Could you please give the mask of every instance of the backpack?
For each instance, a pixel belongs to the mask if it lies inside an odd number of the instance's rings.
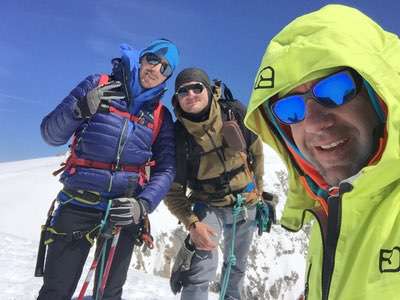
[[[175,181],[185,187],[189,184],[191,189],[201,189],[201,183],[214,184],[217,188],[222,190],[226,188],[231,178],[244,170],[245,166],[226,172],[221,176],[214,178],[199,181],[196,177],[200,162],[201,156],[208,153],[203,151],[201,147],[189,133],[180,121],[176,120],[174,128],[176,141],[176,166],[177,170],[176,174]],[[252,166],[253,158],[249,148],[256,138],[245,126],[243,120],[246,113],[246,109],[240,101],[234,98],[229,88],[219,80],[214,80],[214,84],[211,91],[220,95],[218,102],[221,109],[222,121],[233,121],[237,122],[246,142],[247,147],[246,152],[249,166]],[[218,151],[225,146],[223,144],[222,147],[215,148],[210,151]]]

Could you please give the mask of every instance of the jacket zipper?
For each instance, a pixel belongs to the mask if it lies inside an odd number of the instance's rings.
[[[340,234],[341,216],[341,197],[338,195],[334,196],[329,196],[327,200],[329,213],[327,223],[327,233],[325,242],[325,246],[323,258],[322,273],[322,300],[328,300],[329,296],[331,282],[335,264],[335,257],[337,246],[338,239]]]
[[[123,127],[121,133],[121,134],[119,138],[119,142],[118,146],[116,159],[115,164],[115,169],[117,169],[118,170],[120,162],[121,156],[121,154],[125,145],[125,144],[127,137],[126,131],[128,127],[128,119],[126,119],[125,118]],[[108,191],[111,192],[113,177],[114,176],[111,176],[109,184],[109,188]]]

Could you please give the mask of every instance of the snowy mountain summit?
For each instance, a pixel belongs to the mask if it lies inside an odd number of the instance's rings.
[[[13,162],[0,163],[0,202],[1,206],[0,229],[0,299],[9,300],[18,300],[35,299],[43,280],[33,276],[41,224],[45,221],[46,213],[51,202],[56,196],[62,185],[51,174],[59,165],[63,157],[44,158]],[[252,245],[248,259],[249,264],[245,282],[244,299],[275,299],[294,300],[298,298],[304,287],[304,273],[307,238],[306,232],[289,233],[277,225],[272,228],[271,233],[264,233],[261,237],[256,236]],[[136,248],[124,290],[124,299],[179,299],[179,295],[174,296],[169,289],[168,280],[174,257],[187,233],[162,203],[150,216],[152,234],[155,240],[155,248],[151,250],[144,248]],[[278,217],[285,201],[286,183],[286,171],[274,153],[266,148],[265,153],[265,189],[279,195]],[[93,257],[92,252],[86,264],[81,281],[78,286],[77,294]],[[212,283],[211,290],[218,293],[219,283]],[[218,294],[211,294],[210,299],[218,299]]]

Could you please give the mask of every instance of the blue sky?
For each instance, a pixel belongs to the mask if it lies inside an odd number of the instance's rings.
[[[206,70],[212,78],[220,78],[228,84],[236,97],[247,103],[255,75],[268,41],[288,23],[296,17],[319,8],[329,3],[342,3],[358,8],[382,25],[385,29],[396,33],[400,33],[400,1],[364,1],[270,0],[253,0],[249,1],[221,0],[216,1],[142,0],[112,0],[73,0],[65,1],[43,0],[2,0],[0,14],[0,161],[10,161],[55,155],[66,151],[66,147],[50,147],[41,139],[39,127],[42,118],[60,102],[78,82],[91,73],[106,73],[110,71],[110,59],[119,55],[119,44],[126,42],[139,49],[147,45],[151,40],[162,37],[173,40],[180,49],[182,59],[177,71],[190,66],[197,66]],[[169,90],[163,100],[169,106],[175,75],[168,84]]]

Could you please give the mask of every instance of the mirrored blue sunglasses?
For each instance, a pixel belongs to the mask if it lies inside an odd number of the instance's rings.
[[[283,124],[290,125],[303,121],[306,116],[306,100],[312,98],[320,104],[326,107],[334,108],[345,104],[356,96],[361,89],[362,79],[354,70],[344,70],[326,77],[315,84],[308,92],[301,94],[292,94],[271,102],[270,102],[269,106],[274,116]]]
[[[160,71],[160,73],[166,77],[168,77],[172,75],[173,71],[171,67],[168,63],[163,62],[161,58],[155,54],[153,53],[148,53],[144,55],[144,56],[146,60],[149,64],[154,65],[161,64]]]

